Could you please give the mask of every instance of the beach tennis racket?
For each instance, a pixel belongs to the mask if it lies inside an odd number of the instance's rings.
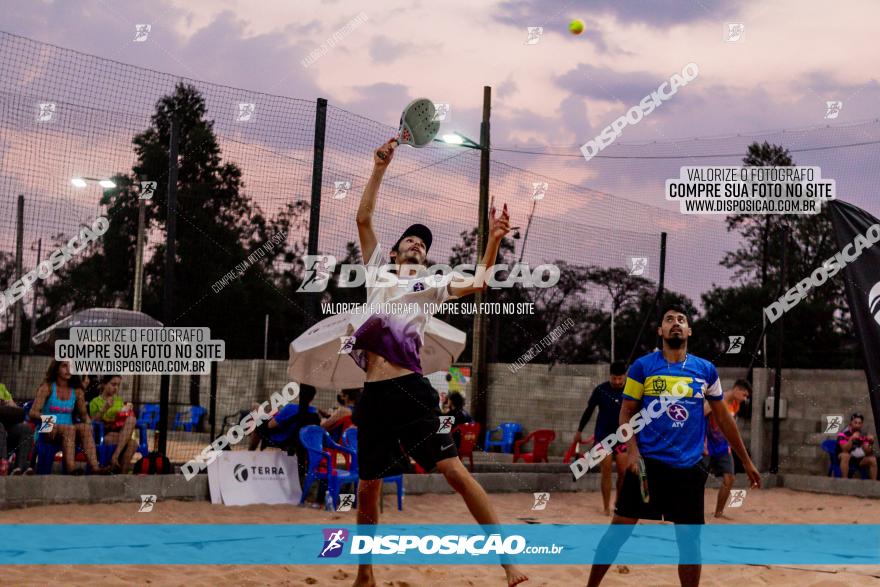
[[[403,144],[418,148],[424,147],[434,139],[440,129],[440,122],[435,120],[436,109],[433,102],[426,98],[420,98],[409,103],[401,114],[400,123],[397,138],[393,140],[398,144]],[[387,155],[381,152],[377,154],[383,161]]]
[[[650,499],[648,488],[648,482],[646,468],[644,460],[641,456],[639,459],[639,476],[641,488],[641,494],[643,503],[649,503]]]

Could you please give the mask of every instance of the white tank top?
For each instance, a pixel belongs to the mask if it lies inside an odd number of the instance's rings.
[[[466,277],[456,272],[445,275],[432,275],[423,270],[414,277],[398,279],[396,284],[386,275],[380,273],[379,268],[392,269],[395,265],[382,263],[386,257],[381,245],[377,245],[366,267],[368,273],[366,285],[367,296],[366,305],[360,313],[354,313],[349,323],[348,334],[355,337],[350,355],[362,369],[367,370],[366,350],[378,354],[393,364],[421,374],[420,349],[424,342],[424,334],[428,321],[439,305],[455,297],[448,292],[448,284],[455,279]]]

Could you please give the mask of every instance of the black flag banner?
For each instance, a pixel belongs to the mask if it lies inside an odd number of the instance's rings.
[[[847,299],[857,335],[862,347],[875,428],[880,429],[880,242],[880,221],[861,209],[848,203],[837,200],[828,204],[838,246],[847,262],[843,272]],[[862,253],[850,262],[847,258],[859,249]]]

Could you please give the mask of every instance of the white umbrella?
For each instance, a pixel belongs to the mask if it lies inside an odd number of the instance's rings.
[[[144,313],[120,308],[90,308],[85,310],[78,311],[59,321],[33,336],[32,341],[34,345],[54,352],[54,340],[70,338],[70,328],[77,327],[159,327],[164,326],[161,322]]]
[[[348,334],[348,325],[353,315],[349,313],[342,313],[322,320],[291,342],[288,375],[292,381],[317,387],[342,389],[362,386],[365,380],[365,373],[348,353],[340,353],[342,338]],[[427,323],[423,344],[420,350],[423,375],[439,371],[447,371],[463,350],[466,343],[466,333],[435,318],[430,318]]]
[[[457,359],[466,346],[466,333],[436,318],[432,317],[428,319],[425,334],[425,343],[420,350],[421,365],[424,376],[436,372],[447,372],[451,366]]]

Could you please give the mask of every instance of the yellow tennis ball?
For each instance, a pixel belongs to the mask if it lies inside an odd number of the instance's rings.
[[[570,22],[569,26],[569,30],[572,34],[576,35],[580,35],[584,31],[585,27],[585,23],[580,19],[575,19]]]

